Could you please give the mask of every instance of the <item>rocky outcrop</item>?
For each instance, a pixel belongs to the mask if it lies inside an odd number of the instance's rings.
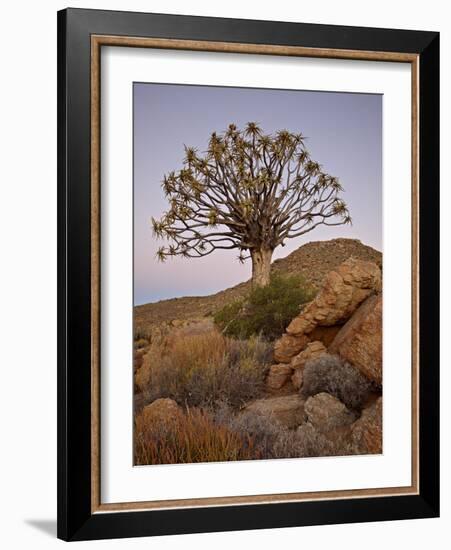
[[[332,353],[336,353],[356,367],[370,380],[378,384],[382,384],[382,296],[378,295],[369,297],[342,328],[337,335],[329,348]]]
[[[310,340],[307,336],[303,335],[295,336],[297,335],[284,334],[280,339],[276,341],[274,348],[274,357],[275,361],[282,363],[290,363],[293,357],[303,350],[307,344]]]
[[[268,373],[266,380],[266,384],[269,389],[274,390],[280,389],[288,380],[292,374],[292,370],[290,365],[284,364],[277,364],[271,366]]]
[[[304,350],[302,351],[291,360],[290,366],[294,369],[303,369],[307,361],[318,358],[323,354],[327,352],[326,347],[319,341],[315,341],[308,343]]]
[[[268,417],[283,426],[289,428],[294,428],[302,424],[306,418],[304,410],[304,400],[296,394],[287,396],[267,398],[257,400],[244,407],[243,412],[252,412],[256,414]]]
[[[352,412],[338,399],[327,393],[324,392],[308,398],[305,403],[305,411],[308,421],[319,431],[327,433],[338,428],[351,425],[356,420],[356,414]]]
[[[378,395],[382,381],[382,317],[381,270],[375,263],[349,258],[336,269],[327,275],[317,295],[289,325],[285,334],[274,345],[274,358],[277,363],[270,367],[267,378],[267,389],[279,396],[256,400],[244,409],[265,416],[287,428],[295,429],[294,434],[301,438],[308,456],[315,456],[380,453],[382,449],[382,399]],[[304,389],[303,394],[282,394],[293,390]],[[362,408],[371,399],[372,404]],[[324,361],[328,356],[330,365]]]
[[[292,359],[290,366],[293,372],[291,378],[294,388],[299,390],[302,386],[303,378],[303,372],[305,365],[308,361],[316,359],[328,351],[321,341],[315,341],[307,344],[306,348]]]
[[[293,386],[296,390],[298,390],[302,387],[304,379],[303,370],[304,369],[295,369],[291,377],[291,381]]]
[[[339,325],[329,326],[331,327],[321,326],[316,326],[308,335],[311,341],[318,341],[322,342],[325,347],[328,348],[335,338],[337,334],[341,329],[343,325]]]
[[[287,334],[294,336],[309,334],[317,326],[332,326],[346,321],[363,301],[371,294],[381,289],[381,270],[376,264],[350,258],[333,271],[328,274],[321,289],[313,301],[306,306],[300,315],[295,318],[287,328]]]
[[[299,389],[302,385],[302,371],[307,361],[317,358],[328,351],[321,341],[308,342],[303,336],[294,343],[292,342],[293,338],[289,335],[286,335],[279,340],[279,345],[276,349],[274,354],[276,359],[286,361],[271,366],[267,375],[266,384],[270,390],[277,390],[281,388],[291,379],[295,389]],[[302,345],[305,349],[293,357],[291,355],[295,349]]]
[[[302,371],[307,361],[314,360],[327,352],[339,355],[345,360],[355,366],[368,379],[380,385],[382,381],[382,304],[381,291],[382,277],[380,267],[375,263],[356,259],[351,257],[326,276],[322,287],[312,302],[306,305],[299,315],[293,319],[280,339],[274,343],[274,361],[279,364],[271,367],[268,379],[268,388],[281,389],[290,379],[295,389],[301,389],[303,378]],[[292,372],[290,376],[288,368],[279,365],[290,365]]]
[[[361,417],[354,423],[351,429],[352,436],[352,440],[358,454],[378,454],[382,453],[382,397],[380,397],[371,405],[362,411]]]

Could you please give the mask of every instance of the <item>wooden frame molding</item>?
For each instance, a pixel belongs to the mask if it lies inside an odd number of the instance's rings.
[[[419,131],[420,109],[419,94],[420,70],[419,55],[415,53],[352,50],[223,42],[105,35],[92,34],[91,39],[91,197],[91,416],[91,510],[93,514],[139,510],[146,510],[274,503],[279,502],[297,502],[406,495],[418,495],[420,486],[419,469],[419,255]],[[102,46],[149,48],[287,56],[364,60],[407,63],[411,64],[412,84],[412,133],[411,137],[412,157],[412,376],[412,481],[410,487],[393,487],[378,489],[368,489],[261,495],[192,499],[102,504],[100,497],[100,212],[101,190],[100,157],[100,92],[101,70],[100,55]]]

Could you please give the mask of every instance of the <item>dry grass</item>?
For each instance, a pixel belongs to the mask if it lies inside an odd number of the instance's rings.
[[[192,409],[182,416],[179,421],[166,424],[145,424],[142,414],[137,416],[135,423],[135,465],[216,462],[242,460],[259,458],[250,435],[240,434],[232,431],[224,425],[215,424],[211,417],[207,412],[197,409]]]
[[[236,407],[260,395],[264,386],[264,379],[271,357],[271,350],[269,345],[257,338],[242,342],[229,339],[214,330],[204,334],[181,337],[175,340],[169,347],[158,343],[151,346],[136,376],[137,387],[146,394],[149,402],[161,397],[170,397],[183,406],[195,406],[212,407],[217,400],[225,400]]]
[[[148,343],[150,340],[151,334],[151,330],[146,328],[142,326],[135,326],[134,329],[134,341],[141,341],[139,340],[145,341]]]
[[[333,442],[309,424],[303,424],[296,430],[290,430],[279,425],[270,418],[251,412],[236,414],[227,404],[223,403],[215,410],[189,409],[176,420],[149,423],[143,414],[138,414],[135,420],[134,443],[135,465],[216,462],[257,459],[296,458],[356,454],[347,439],[338,438]]]
[[[150,350],[137,374],[143,394],[142,406],[161,397],[168,397],[177,401],[184,411],[175,421],[148,423],[143,414],[137,414],[135,421],[135,464],[166,464],[323,456],[352,454],[352,450],[345,439],[331,440],[308,423],[295,430],[284,428],[270,417],[239,410],[242,404],[261,396],[264,391],[264,380],[271,357],[271,346],[257,338],[246,341],[232,340],[213,330],[207,333],[181,337],[151,345]],[[348,394],[359,398],[365,394],[368,385],[335,358],[322,362],[311,368],[311,379],[307,378],[307,388],[315,393],[319,383],[328,385],[327,392],[339,393],[338,397],[345,401]]]

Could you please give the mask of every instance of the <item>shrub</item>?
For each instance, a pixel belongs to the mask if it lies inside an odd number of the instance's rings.
[[[350,364],[342,360],[338,356],[327,354],[323,354],[318,358],[307,362],[304,369],[303,376],[303,385],[301,391],[302,396],[306,398],[321,392],[326,392],[336,397],[349,408],[356,409],[360,408],[366,400],[374,387],[358,370]]]
[[[352,446],[343,438],[338,437],[334,440],[329,439],[309,423],[305,423],[298,428],[293,434],[286,430],[281,433],[275,443],[273,451],[274,458],[318,457],[327,456],[343,456],[353,454]]]
[[[312,457],[345,455],[352,454],[352,448],[346,440],[338,437],[333,442],[309,423],[302,424],[296,431],[281,426],[269,417],[249,411],[244,411],[236,416],[226,404],[221,404],[215,415],[215,422],[228,428],[242,437],[250,437],[252,441],[252,448],[257,457],[267,459]]]
[[[135,465],[213,462],[260,458],[256,449],[254,448],[252,438],[245,434],[239,434],[230,430],[224,425],[214,423],[209,413],[195,408],[186,412],[177,423],[167,424],[143,423],[142,416],[138,416],[135,423]]]
[[[135,325],[134,328],[134,333],[133,338],[134,336],[134,341],[145,340],[149,342],[151,334],[150,333],[151,331],[143,326],[139,325]]]
[[[273,275],[269,285],[253,289],[245,300],[237,301],[227,305],[215,314],[214,321],[223,333],[234,338],[246,339],[253,335],[261,335],[269,340],[273,340],[281,336],[292,319],[299,314],[301,306],[313,298],[313,291],[301,276],[292,276],[282,277]]]
[[[275,458],[272,452],[276,441],[283,429],[280,425],[269,418],[251,411],[243,411],[236,415],[226,401],[219,403],[214,417],[216,422],[220,425],[224,425],[233,432],[238,434],[242,437],[247,436],[252,438],[254,451],[263,458]]]
[[[175,420],[164,422],[148,422],[144,414],[138,414],[135,419],[134,442],[134,461],[135,465],[211,462],[257,459],[294,458],[328,456],[355,454],[351,444],[344,438],[336,438],[332,441],[308,423],[302,425],[296,430],[291,430],[276,423],[269,417],[245,410],[238,414],[223,400],[215,409],[207,409],[189,408]]]
[[[144,348],[148,346],[149,345],[149,341],[146,339],[141,338],[139,339],[134,341],[134,349],[136,350]]]
[[[156,344],[152,345],[139,372],[138,382],[142,391],[146,391],[149,401],[162,397],[169,397],[177,401],[180,405],[211,407],[219,400],[225,400],[233,406],[238,407],[247,401],[260,395],[264,387],[265,376],[271,359],[271,347],[259,338],[252,338],[247,341],[236,341],[225,337],[215,331],[203,334],[187,336],[177,339],[169,348]],[[140,372],[145,368],[148,372]]]

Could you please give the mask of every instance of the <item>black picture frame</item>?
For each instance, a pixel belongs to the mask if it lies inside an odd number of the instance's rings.
[[[439,510],[439,33],[431,32],[321,25],[77,9],[66,9],[58,13],[58,537],[65,540],[79,540],[269,528],[310,525],[438,517]],[[91,38],[93,34],[276,45],[345,50],[412,53],[419,56],[419,317],[419,495],[377,497],[177,509],[91,513],[91,248],[90,207],[91,149],[90,86]]]

